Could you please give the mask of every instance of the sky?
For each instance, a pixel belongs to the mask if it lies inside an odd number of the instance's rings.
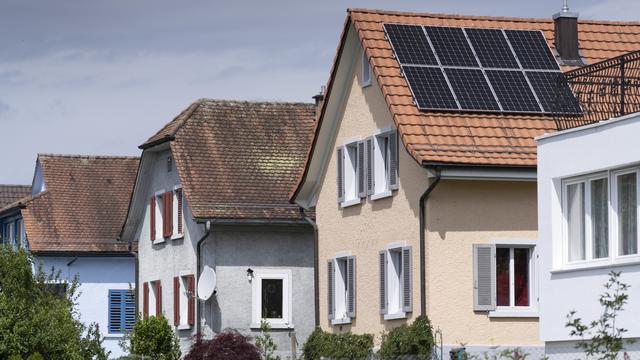
[[[138,146],[192,102],[202,98],[309,102],[327,80],[347,10],[351,7],[493,16],[550,17],[562,7],[562,0],[453,0],[441,1],[421,0],[369,1],[307,0],[58,0],[54,1],[0,0],[0,184],[31,184],[37,153],[112,155],[140,155]],[[571,0],[568,5],[584,19],[639,20],[640,0]]]

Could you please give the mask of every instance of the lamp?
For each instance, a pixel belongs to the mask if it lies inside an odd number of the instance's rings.
[[[253,278],[254,270],[250,268],[248,268],[246,272],[246,275],[249,282],[251,282]]]

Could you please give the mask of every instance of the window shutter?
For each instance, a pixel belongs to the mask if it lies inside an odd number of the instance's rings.
[[[163,237],[171,237],[173,230],[173,206],[172,204],[173,196],[172,192],[165,192],[163,195],[163,205],[164,209],[163,218]]]
[[[136,306],[135,295],[133,290],[125,290],[125,295],[124,299],[125,303],[124,306],[125,310],[124,315],[124,328],[127,332],[132,330],[136,320]]]
[[[328,316],[329,320],[333,320],[334,316],[334,289],[335,285],[334,260],[332,259],[327,262],[327,289],[328,300],[327,304],[328,308]]]
[[[336,155],[337,171],[337,193],[338,203],[344,202],[344,147],[337,147]]]
[[[124,292],[121,290],[109,290],[108,293],[109,298],[108,311],[108,333],[121,333],[123,328],[124,315],[124,298],[123,300]]]
[[[162,288],[160,280],[155,281],[156,291],[156,314],[154,315],[158,316],[162,315]]]
[[[150,237],[151,241],[154,241],[156,237],[156,199],[155,195],[151,197],[150,202]]]
[[[347,259],[347,314],[348,318],[355,318],[356,308],[356,298],[355,300],[356,292],[356,285],[355,283],[356,279],[355,272],[356,270],[355,257],[350,255]]]
[[[174,277],[173,280],[173,309],[174,325],[179,327],[180,323],[180,278],[178,277]]]
[[[358,197],[362,198],[366,197],[367,193],[367,180],[366,173],[367,175],[366,162],[366,141],[359,141],[357,144],[357,170],[358,192]]]
[[[387,267],[386,265],[387,261],[386,251],[379,251],[379,272],[380,276],[379,291],[380,307],[379,309],[381,314],[383,315],[387,313]]]
[[[397,177],[398,171],[398,140],[397,131],[392,131],[389,135],[388,141],[389,147],[389,160],[388,189],[394,190],[398,189],[398,181]]]
[[[367,174],[366,178],[367,186],[367,195],[372,195],[375,191],[375,185],[374,180],[375,182],[374,176],[375,178],[374,165],[375,161],[374,160],[375,156],[374,147],[374,137],[369,137],[365,140],[366,144],[366,149],[365,153],[366,163],[366,170]]]
[[[473,244],[474,273],[474,311],[486,311],[495,310],[496,306],[496,296],[495,259],[495,245]]]
[[[149,304],[149,286],[148,282],[144,282],[143,285],[143,316],[146,317],[148,316]]]
[[[195,307],[196,303],[195,282],[195,276],[190,274],[187,278],[187,288],[189,293],[188,304],[188,324],[192,327],[195,323]]]
[[[181,188],[176,190],[177,206],[177,233],[182,235],[183,231],[183,192]]]
[[[412,251],[411,247],[403,247],[402,250],[402,306],[404,312],[412,312]]]

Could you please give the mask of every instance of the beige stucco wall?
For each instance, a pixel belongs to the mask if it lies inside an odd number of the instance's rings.
[[[377,342],[382,331],[413,320],[420,313],[419,234],[419,198],[430,183],[426,172],[400,145],[399,158],[399,188],[392,197],[378,200],[363,199],[361,204],[341,209],[336,198],[336,162],[334,151],[319,188],[316,213],[319,230],[319,248],[320,306],[321,326],[326,330],[375,334]],[[443,330],[445,344],[538,344],[537,319],[489,319],[486,313],[473,313],[472,262],[472,244],[488,242],[495,238],[536,239],[536,188],[535,183],[443,180],[438,186],[427,206],[427,311],[435,326]],[[413,313],[405,320],[385,321],[379,313],[379,285],[378,254],[388,243],[404,241],[413,248]],[[359,81],[360,57],[356,55],[355,73],[349,84],[342,119],[333,148],[355,138],[370,136],[377,129],[394,125],[380,89],[373,78],[373,85],[362,88]],[[327,317],[327,261],[339,252],[349,252],[356,257],[356,317],[351,324],[332,326]]]

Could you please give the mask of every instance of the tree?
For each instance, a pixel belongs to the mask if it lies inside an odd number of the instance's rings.
[[[268,322],[261,318],[260,331],[260,335],[256,337],[255,342],[256,347],[259,349],[261,356],[263,360],[280,360],[279,356],[275,355],[275,351],[277,350],[277,345],[273,339],[271,335],[271,327]]]
[[[148,316],[137,320],[131,333],[126,336],[121,344],[124,349],[129,351],[133,355],[147,356],[154,360],[176,360],[180,359],[181,353],[178,340],[171,326],[165,317],[161,315],[159,316]]]
[[[8,358],[13,355],[24,357],[37,353],[46,358],[66,360],[94,358],[101,360],[107,359],[109,354],[102,347],[102,340],[96,324],[86,326],[75,317],[75,301],[77,297],[77,279],[71,282],[61,280],[58,272],[45,273],[40,266],[33,271],[33,258],[23,250],[16,250],[6,245],[0,245],[0,358]]]

